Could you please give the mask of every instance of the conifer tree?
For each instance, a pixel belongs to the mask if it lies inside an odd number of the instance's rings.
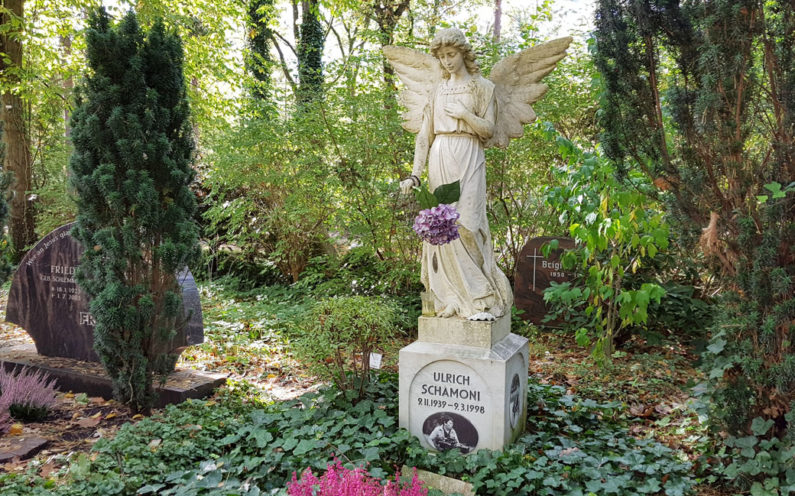
[[[73,125],[74,152],[70,161],[72,181],[78,196],[78,217],[72,233],[85,249],[77,277],[79,284],[92,297],[91,309],[96,321],[94,333],[95,348],[114,385],[114,395],[137,411],[148,411],[153,403],[153,379],[172,371],[176,357],[169,353],[169,341],[184,323],[178,274],[198,253],[198,230],[192,218],[196,202],[188,186],[194,175],[191,165],[193,147],[183,73],[183,50],[178,36],[167,32],[159,21],[145,34],[131,11],[115,26],[104,9],[92,14],[87,35],[87,57],[90,70],[79,87]]]
[[[773,420],[775,434],[782,437],[790,430],[795,408],[795,206],[795,4],[790,0],[725,0],[681,2],[677,0],[600,0],[596,18],[597,66],[603,77],[605,91],[602,103],[602,143],[607,154],[620,164],[642,168],[660,190],[660,197],[668,202],[683,242],[699,246],[732,290],[722,303],[722,316],[714,330],[705,362],[712,385],[712,414],[717,426],[737,436],[750,433],[754,417]]]

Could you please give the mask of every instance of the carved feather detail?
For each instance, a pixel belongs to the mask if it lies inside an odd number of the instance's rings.
[[[493,136],[485,143],[486,147],[506,147],[512,138],[520,138],[523,134],[523,125],[532,122],[537,117],[531,105],[540,99],[548,89],[547,85],[540,83],[541,79],[550,73],[564,56],[573,38],[565,37],[537,45],[507,57],[496,64],[493,68],[489,78],[495,85],[495,94],[497,105],[497,114]]]
[[[535,120],[536,115],[531,105],[540,99],[549,87],[539,81],[549,74],[566,54],[566,50],[572,41],[572,37],[565,37],[537,45],[507,57],[494,65],[489,78],[494,84],[497,114],[492,137],[483,144],[487,147],[506,147],[511,139],[521,137],[524,130],[522,126]],[[401,94],[401,102],[406,110],[402,115],[404,129],[416,134],[421,128],[424,108],[429,102],[434,89],[442,80],[440,63],[431,55],[411,48],[396,46],[386,46],[382,51],[405,86]]]
[[[391,45],[383,48],[384,54],[405,86],[400,96],[401,102],[406,109],[402,116],[404,129],[415,134],[419,132],[422,123],[423,109],[428,103],[430,95],[434,88],[442,79],[441,67],[437,59],[427,53],[405,47]]]

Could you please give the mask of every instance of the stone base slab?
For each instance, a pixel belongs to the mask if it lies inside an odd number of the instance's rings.
[[[407,479],[411,479],[416,471],[417,478],[424,483],[426,488],[436,489],[447,495],[454,494],[462,496],[475,496],[472,484],[463,481],[427,471],[413,468],[403,465],[401,471],[401,476]]]
[[[0,464],[6,463],[15,460],[25,460],[35,455],[43,449],[49,444],[49,440],[36,436],[9,436],[7,435],[0,439]]]
[[[528,339],[510,333],[490,348],[417,341],[401,349],[399,369],[399,424],[417,437],[426,448],[438,451],[457,449],[464,453],[485,449],[499,450],[516,439],[525,427],[527,406]]]
[[[44,371],[57,381],[58,390],[80,393],[112,399],[112,383],[100,363],[80,361],[68,358],[42,356],[37,353],[33,344],[24,344],[0,349],[0,361],[6,370],[12,370],[16,367],[25,366]],[[164,386],[154,385],[159,397],[155,408],[161,408],[166,405],[180,403],[190,398],[197,399],[211,395],[215,389],[225,383],[226,375],[179,369],[169,375]]]
[[[459,345],[490,349],[505,338],[510,333],[511,315],[505,315],[494,321],[473,321],[456,317],[447,318],[424,316],[420,316],[418,324],[418,341],[424,342],[446,344],[453,343]]]

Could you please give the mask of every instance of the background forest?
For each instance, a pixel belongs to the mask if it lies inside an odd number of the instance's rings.
[[[346,374],[324,368],[323,348],[301,339],[305,335],[341,340],[350,352],[384,348],[386,342],[411,338],[419,311],[419,242],[410,225],[419,208],[413,197],[400,196],[398,182],[411,172],[414,138],[400,127],[399,83],[380,49],[392,43],[426,50],[437,29],[454,25],[467,33],[485,75],[500,58],[556,36],[574,35],[568,55],[545,80],[551,90],[533,107],[540,118],[506,149],[487,149],[488,213],[499,266],[512,279],[524,242],[536,236],[571,236],[578,244],[562,261],[578,278],[548,289],[546,297],[563,329],[535,328],[515,314],[514,331],[530,335],[541,361],[554,348],[578,350],[600,380],[592,378],[600,403],[570,417],[547,410],[533,441],[571,455],[545,436],[545,427],[611,438],[597,426],[603,417],[670,420],[669,414],[647,410],[615,380],[623,363],[637,371],[645,367],[641,354],[684,350],[689,357],[685,417],[674,443],[687,444],[686,455],[669,455],[663,445],[644,445],[643,459],[612,460],[618,468],[661,459],[631,494],[684,494],[694,489],[758,495],[795,494],[795,225],[795,4],[788,0],[740,1],[601,0],[594,2],[451,0],[179,0],[110,4],[109,12],[119,18],[132,8],[145,31],[158,23],[181,39],[196,175],[190,187],[198,206],[193,217],[200,230],[201,254],[191,268],[215,306],[208,330],[216,354],[243,369],[257,360],[246,346],[262,341],[274,355],[290,340],[309,370],[347,391]],[[86,60],[88,15],[103,3],[95,0],[2,0],[0,34],[4,189],[7,201],[7,238],[2,241],[4,271],[9,272],[39,238],[78,216],[70,167],[76,87],[89,70]],[[447,459],[449,474],[474,478],[479,495],[526,486],[536,494],[624,494],[613,473],[569,472],[594,485],[557,485],[523,472],[499,481],[487,473],[527,466],[523,453],[508,452],[503,458]],[[322,334],[323,311],[350,317],[354,309],[383,316],[384,328],[374,324],[372,342]],[[261,418],[256,428],[242,421],[215,437],[247,439],[286,428]],[[383,448],[403,464],[434,466],[394,432],[396,442]],[[194,468],[186,464],[179,475],[155,489],[189,495]],[[530,393],[566,412],[568,394],[537,383]],[[155,480],[145,469],[126,480],[121,469],[122,487],[136,489]],[[280,464],[283,473],[326,462],[301,458]],[[367,390],[357,382],[358,395],[390,396],[382,380]],[[212,453],[236,460],[253,454],[231,450]],[[223,394],[237,401],[249,391],[241,385]],[[533,468],[557,478],[569,468]],[[262,476],[260,488],[284,487]],[[327,297],[365,298],[330,304]],[[168,416],[200,415],[188,409]]]

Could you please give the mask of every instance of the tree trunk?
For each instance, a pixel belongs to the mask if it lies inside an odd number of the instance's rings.
[[[299,108],[321,99],[323,90],[323,81],[322,58],[325,40],[323,30],[319,18],[319,0],[302,0],[302,22],[300,28],[300,39],[298,43],[298,63],[299,81],[298,96]]]
[[[379,37],[382,48],[394,42],[394,32],[402,14],[406,11],[409,6],[409,0],[378,0],[373,3],[374,18],[379,28]],[[384,57],[383,65],[385,89],[392,91],[387,93],[392,96],[387,106],[392,106],[395,99],[394,94],[396,90],[394,74],[394,70]]]
[[[493,40],[495,44],[500,42],[501,34],[501,28],[502,6],[502,0],[495,0],[494,22],[493,33]]]
[[[12,258],[15,262],[21,259],[27,246],[35,242],[33,207],[28,197],[32,178],[32,160],[28,133],[25,125],[23,101],[19,95],[8,91],[9,87],[19,83],[19,76],[8,71],[9,68],[22,66],[22,45],[19,39],[19,29],[11,29],[0,36],[0,51],[6,54],[8,61],[0,57],[0,72],[5,80],[3,85],[5,90],[2,95],[2,117],[4,124],[4,138],[6,145],[5,170],[14,175],[10,188],[10,216],[9,227],[11,239]],[[2,24],[16,23],[16,18],[23,18],[24,0],[3,0],[4,5],[8,13],[2,13]]]
[[[72,49],[72,40],[70,36],[60,36],[60,42],[64,58],[64,64],[68,63],[67,58],[71,55]],[[69,105],[65,103],[63,112],[64,124],[64,136],[68,139],[71,135],[70,117],[71,113]],[[70,99],[74,86],[73,78],[70,73],[64,80],[62,84],[65,91],[65,97]]]

